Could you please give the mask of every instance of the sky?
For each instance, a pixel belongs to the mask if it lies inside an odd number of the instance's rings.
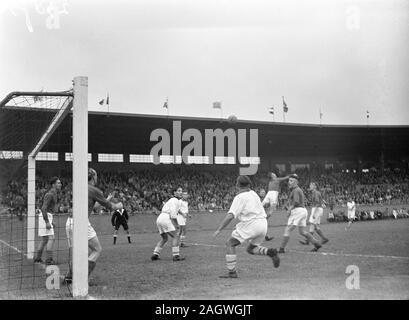
[[[242,120],[283,121],[282,95],[287,103],[286,123],[320,123],[320,109],[323,124],[342,124],[409,125],[409,2],[405,0],[362,1],[322,0],[301,1],[289,0],[119,0],[113,1],[77,0],[2,0],[0,6],[0,98],[15,90],[38,91],[59,91],[69,89],[74,76],[89,76],[89,110],[107,111],[107,105],[100,106],[98,102],[109,94],[111,112],[166,115],[163,105],[168,98],[169,115],[218,118],[233,115]],[[214,101],[222,101],[222,111],[211,108]],[[268,111],[273,105],[275,113],[274,118]]]

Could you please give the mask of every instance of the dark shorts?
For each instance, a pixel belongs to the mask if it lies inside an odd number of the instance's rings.
[[[120,227],[122,225],[125,231],[126,229],[126,232],[129,228],[127,222],[118,222],[120,223],[116,223],[115,226],[115,230],[118,230]]]

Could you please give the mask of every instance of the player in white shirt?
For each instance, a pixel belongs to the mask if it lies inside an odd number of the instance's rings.
[[[179,186],[174,192],[174,196],[164,204],[160,214],[157,219],[156,222],[160,235],[162,239],[158,242],[151,257],[151,261],[158,260],[161,252],[161,251],[168,240],[169,235],[172,239],[172,247],[173,261],[178,261],[185,260],[185,258],[180,257],[179,240],[179,225],[177,221],[177,216],[180,211],[180,200],[183,190]]]
[[[180,229],[179,235],[180,237],[180,247],[189,247],[183,242],[185,242],[186,236],[186,226],[187,218],[190,217],[188,207],[188,200],[187,202],[188,196],[188,194],[185,190],[182,194],[182,198],[180,201],[180,210],[177,216],[177,221],[179,225]]]
[[[347,204],[347,211],[348,223],[344,230],[346,230],[350,229],[352,223],[355,218],[356,205],[352,198],[353,197],[349,197]]]
[[[265,210],[257,193],[250,189],[251,182],[248,176],[238,176],[236,186],[239,190],[232,203],[228,213],[217,230],[213,235],[214,238],[235,218],[239,220],[234,230],[226,243],[227,250],[226,257],[226,263],[228,271],[227,275],[219,276],[222,278],[237,278],[236,264],[237,260],[236,251],[236,247],[244,242],[248,242],[247,253],[254,255],[262,255],[269,256],[272,260],[275,268],[279,267],[280,261],[276,249],[263,247],[261,245],[265,238],[267,230],[267,222]]]

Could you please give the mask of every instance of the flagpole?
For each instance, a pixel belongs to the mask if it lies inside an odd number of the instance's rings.
[[[167,117],[169,117],[169,109],[168,96],[166,99],[165,106],[166,104],[167,113]]]
[[[367,111],[366,114],[366,125],[368,128],[369,124],[369,111]]]
[[[286,108],[287,106],[284,99],[284,96],[282,96],[283,108],[283,121],[285,124],[286,120],[285,116],[286,110]]]
[[[320,124],[321,127],[322,124],[322,115],[321,106],[319,109]]]
[[[110,104],[109,99],[109,93],[107,93],[107,97],[106,101],[107,107],[107,117],[109,117],[110,110],[109,109]]]

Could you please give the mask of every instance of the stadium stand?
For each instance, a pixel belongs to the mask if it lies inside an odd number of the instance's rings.
[[[116,198],[120,199],[131,214],[136,214],[161,210],[162,203],[167,200],[173,187],[180,185],[189,192],[191,208],[199,211],[224,210],[228,209],[235,194],[234,182],[236,177],[235,172],[221,171],[196,171],[192,169],[183,168],[166,171],[143,170],[139,171],[117,172],[109,171],[101,172],[99,185],[106,194],[114,192]],[[296,169],[296,173],[301,177],[301,184],[306,194],[309,194],[307,189],[310,181],[317,182],[324,196],[324,200],[328,203],[331,197],[335,198],[335,206],[340,207],[345,206],[348,196],[352,196],[358,205],[390,205],[409,204],[409,173],[398,170],[386,170],[382,173],[375,170],[364,173],[327,170]],[[10,181],[2,192],[2,206],[13,209],[17,214],[25,211],[26,195],[26,183],[22,179]],[[71,209],[72,186],[71,181],[66,177],[62,177],[63,187],[60,196],[60,213],[66,213]],[[257,192],[266,187],[266,172],[261,172],[252,177],[253,187]],[[37,185],[37,207],[47,189],[47,177],[39,177]],[[288,194],[287,184],[283,182],[279,199],[281,208],[285,207]],[[370,219],[370,213],[362,212],[358,219],[363,220]],[[380,215],[393,217],[393,215],[387,212]]]

